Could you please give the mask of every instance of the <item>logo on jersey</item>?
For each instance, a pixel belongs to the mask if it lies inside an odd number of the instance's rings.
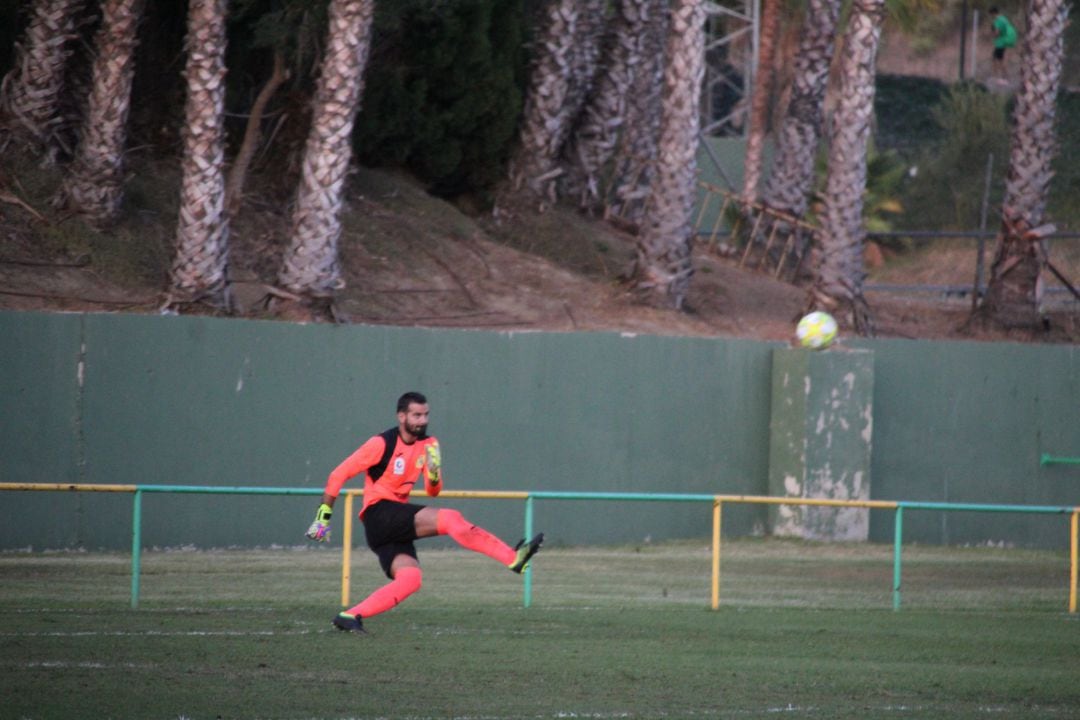
[[[405,462],[403,457],[399,456],[394,459],[393,470],[393,475],[404,475],[405,471]]]

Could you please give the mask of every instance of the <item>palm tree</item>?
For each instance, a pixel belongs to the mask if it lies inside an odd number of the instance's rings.
[[[127,135],[127,124],[134,67],[134,52],[137,42],[137,28],[143,7],[143,0],[105,0],[102,4],[101,25],[96,35],[91,87],[74,157],[55,200],[56,205],[68,208],[83,215],[93,224],[104,226],[113,223],[119,214],[123,198],[124,151]]]
[[[676,0],[673,5],[667,43],[664,76],[663,105],[656,168],[646,206],[644,225],[638,239],[633,281],[636,288],[650,290],[661,295],[676,309],[683,309],[692,273],[692,235],[691,220],[696,188],[696,156],[700,124],[700,98],[704,67],[704,34],[705,12],[703,0]]]
[[[824,116],[824,102],[833,55],[840,4],[840,0],[808,0],[795,58],[787,109],[776,134],[776,151],[771,171],[764,187],[762,200],[767,209],[799,219],[806,213],[815,175],[815,161],[821,136]]]
[[[641,0],[638,6],[642,17],[642,34],[640,40],[640,60],[632,69],[631,83],[625,105],[625,120],[622,126],[609,179],[604,190],[605,199],[608,204],[604,214],[618,217],[635,224],[641,219],[652,178],[660,127],[664,73],[664,50],[669,20],[666,0]]]
[[[767,131],[771,93],[775,72],[774,59],[780,27],[781,13],[781,0],[763,0],[760,36],[757,63],[757,74],[754,79],[744,165],[744,184],[742,198],[747,203],[757,202],[762,169],[763,148]]]
[[[503,188],[496,203],[496,215],[505,211],[520,198],[538,199],[541,210],[556,200],[556,180],[565,170],[559,166],[560,154],[584,99],[595,64],[595,53],[599,26],[595,19],[602,13],[603,3],[591,0],[581,3],[574,0],[554,0],[546,6],[534,54],[524,106],[518,145],[510,162],[508,186]]]
[[[78,15],[85,5],[85,0],[37,0],[31,8],[30,19],[21,42],[17,44],[14,66],[0,83],[0,114],[5,125],[26,133],[39,145],[48,148],[58,142],[57,132],[62,122],[60,103],[64,87],[66,63],[72,51],[72,43]]]
[[[601,55],[601,42],[608,26],[607,13],[608,0],[578,0],[579,20],[576,24],[576,31],[573,44],[570,93],[567,98],[567,106],[564,111],[567,133],[575,125],[599,75],[599,63]]]
[[[761,210],[754,226],[758,231],[750,240],[758,244],[768,237],[771,250],[761,261],[778,263],[778,273],[788,256],[776,248],[791,248],[794,261],[789,271],[794,282],[807,272],[805,257],[811,238],[805,227],[798,224],[806,212],[814,184],[816,160],[825,118],[825,93],[836,44],[836,27],[840,9],[840,0],[808,0],[797,47],[785,114],[777,133],[777,149],[761,200]]]
[[[1048,263],[1043,237],[1051,228],[1043,227],[1053,161],[1057,148],[1055,125],[1056,102],[1063,66],[1063,41],[1068,8],[1063,0],[1031,0],[1028,13],[1028,29],[1021,53],[1021,78],[1016,100],[1010,144],[1010,160],[1002,211],[1002,219],[985,300],[977,310],[979,317],[1005,327],[1036,328],[1040,321],[1042,286],[1041,275]]]
[[[208,300],[211,304],[230,309],[227,270],[229,223],[225,206],[224,149],[225,50],[226,46],[225,0],[190,0],[188,14],[185,121],[183,132],[184,153],[182,163],[183,172],[175,257],[171,270],[171,297],[173,301]]]
[[[338,255],[338,242],[341,232],[340,215],[345,177],[351,158],[351,133],[362,95],[364,73],[369,50],[374,0],[332,0],[329,9],[328,39],[317,86],[311,125],[302,161],[301,178],[292,218],[292,233],[278,277],[279,283],[287,290],[310,299],[331,297],[335,291],[344,286]]]
[[[844,39],[838,102],[833,118],[825,196],[820,266],[808,297],[808,309],[827,310],[860,334],[873,335],[872,319],[863,292],[865,273],[862,254],[865,231],[862,218],[863,196],[866,187],[868,143],[871,127],[875,86],[875,66],[885,8],[885,0],[855,0]]]
[[[646,26],[653,0],[619,0],[615,5],[615,14],[604,37],[599,72],[591,94],[587,99],[565,150],[567,170],[565,183],[566,193],[576,198],[580,208],[587,210],[596,210],[600,202],[603,170],[614,154],[620,131],[625,125],[626,106],[635,71],[645,60]]]

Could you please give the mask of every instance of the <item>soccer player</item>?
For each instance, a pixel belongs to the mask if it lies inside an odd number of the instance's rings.
[[[542,533],[527,542],[523,539],[514,549],[489,532],[469,522],[456,510],[409,503],[409,494],[422,475],[428,496],[437,497],[442,487],[441,459],[438,439],[427,434],[429,407],[426,397],[419,392],[406,392],[397,402],[397,426],[370,438],[330,473],[316,518],[305,534],[309,539],[328,542],[333,505],[346,481],[362,472],[366,472],[363,502],[359,515],[363,523],[368,546],[378,556],[381,567],[391,582],[379,588],[357,605],[339,613],[332,621],[333,627],[343,631],[365,634],[362,620],[389,610],[420,589],[422,576],[414,543],[415,539],[446,534],[462,546],[497,560],[516,573],[522,573],[545,539]]]

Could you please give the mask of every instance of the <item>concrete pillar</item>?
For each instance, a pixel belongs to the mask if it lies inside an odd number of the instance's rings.
[[[836,349],[821,351],[779,347],[773,352],[770,430],[769,495],[803,498],[869,499],[872,427],[873,369],[873,351],[857,349]],[[769,515],[770,529],[774,535],[819,540],[868,540],[869,511],[865,509],[784,505],[771,507]]]

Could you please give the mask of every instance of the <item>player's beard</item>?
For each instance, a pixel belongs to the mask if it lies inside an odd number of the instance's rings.
[[[411,434],[418,439],[425,439],[427,435],[428,424],[418,425],[413,425],[406,423],[406,430]]]

